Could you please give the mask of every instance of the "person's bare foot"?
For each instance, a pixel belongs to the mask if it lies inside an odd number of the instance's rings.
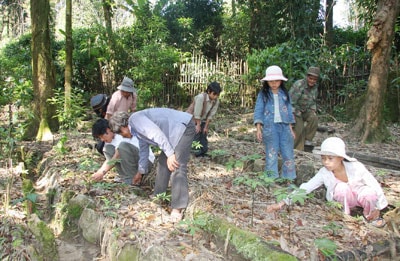
[[[183,216],[183,210],[181,209],[172,209],[170,216],[170,219],[172,223],[177,223],[182,220]]]
[[[366,219],[369,221],[374,220],[378,218],[379,218],[380,214],[380,211],[378,209],[374,209],[376,210],[371,211],[367,217],[366,215]]]
[[[132,179],[132,185],[135,186],[139,186],[141,185],[142,175],[143,174],[137,173]]]

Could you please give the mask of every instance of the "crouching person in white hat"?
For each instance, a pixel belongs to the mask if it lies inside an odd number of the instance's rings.
[[[105,119],[109,120],[114,113],[121,111],[131,113],[136,111],[137,95],[133,80],[125,76],[122,82],[117,88],[118,90],[113,93],[107,108]]]
[[[309,193],[323,185],[327,188],[326,199],[329,201],[336,201],[342,204],[344,213],[350,215],[350,209],[357,206],[363,208],[363,214],[365,219],[373,225],[377,227],[383,227],[386,221],[380,217],[380,210],[384,209],[388,204],[387,200],[380,185],[373,175],[369,172],[363,164],[355,159],[348,156],[345,151],[345,143],[340,138],[334,137],[330,137],[323,141],[320,151],[314,151],[315,154],[321,155],[322,164],[325,166],[320,169],[314,177],[307,182],[300,185],[300,189],[304,189]],[[268,206],[267,211],[275,211],[280,209],[286,204],[290,204],[290,200],[286,199],[278,203]]]

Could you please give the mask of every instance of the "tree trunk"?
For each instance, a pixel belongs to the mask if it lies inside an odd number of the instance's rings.
[[[53,89],[55,85],[55,69],[52,61],[50,35],[49,17],[50,9],[49,0],[31,0],[32,43],[32,81],[34,93],[34,99],[33,104],[35,116],[33,124],[33,133],[36,133],[36,141],[43,141],[52,140],[53,136],[50,127],[56,127],[57,124],[54,118],[55,111],[54,106],[48,104],[47,100],[53,96]]]
[[[325,16],[325,24],[324,31],[325,45],[327,46],[331,46],[333,43],[333,13],[334,1],[332,0],[326,0],[325,5],[325,11],[326,9]]]
[[[109,54],[110,55],[109,57],[108,66],[106,66],[107,70],[103,72],[104,76],[103,78],[107,84],[107,87],[114,86],[115,86],[115,48],[113,32],[112,25],[112,15],[113,17],[112,4],[113,0],[103,0],[103,7],[104,15],[106,26],[106,35]]]
[[[258,30],[257,21],[259,17],[258,17],[257,13],[258,11],[256,7],[256,1],[252,0],[250,0],[249,3],[249,8],[251,16],[250,17],[250,21],[249,40],[249,50],[256,49],[257,49],[257,43],[256,38],[258,35]]]
[[[71,114],[71,104],[72,82],[72,57],[73,53],[72,30],[72,0],[66,0],[66,26],[65,30],[66,46],[66,62],[64,76],[65,74],[65,85],[64,83],[65,91],[65,99],[64,110],[66,114],[66,115],[70,116]]]
[[[372,27],[368,33],[369,39],[367,43],[367,47],[372,53],[371,69],[368,84],[368,88],[364,104],[361,109],[359,116],[354,126],[351,131],[351,134],[357,137],[361,137],[361,142],[379,142],[386,138],[387,129],[383,122],[382,114],[384,103],[384,99],[388,83],[388,74],[392,42],[394,38],[395,24],[399,11],[400,5],[398,0],[379,0],[377,10]]]

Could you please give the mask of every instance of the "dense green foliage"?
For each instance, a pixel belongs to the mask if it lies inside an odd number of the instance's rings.
[[[105,81],[108,74],[111,57],[114,56],[116,61],[113,73],[115,85],[125,76],[133,78],[139,95],[139,108],[150,106],[179,106],[183,104],[171,104],[174,100],[163,101],[159,94],[172,87],[177,90],[176,96],[187,96],[178,83],[179,66],[192,52],[201,53],[211,61],[221,57],[233,61],[242,59],[247,61],[249,68],[249,75],[242,75],[250,86],[259,87],[259,80],[263,75],[267,66],[275,64],[280,66],[289,80],[286,84],[289,89],[294,81],[303,77],[309,65],[321,66],[320,95],[319,111],[331,113],[340,119],[347,120],[356,117],[348,112],[353,110],[348,105],[359,106],[359,102],[347,102],[361,96],[365,93],[370,63],[370,55],[365,48],[368,26],[357,30],[334,28],[334,43],[329,49],[323,42],[323,9],[317,0],[287,1],[278,0],[270,1],[238,1],[228,2],[219,0],[211,1],[206,0],[196,1],[179,0],[173,1],[160,0],[153,3],[147,0],[133,1],[114,0],[112,6],[114,46],[110,51],[100,1],[86,2],[80,4],[91,10],[92,14],[75,15],[73,35],[74,50],[73,55],[73,86],[75,90],[75,108],[85,108],[91,95],[100,92],[111,94],[116,88]],[[4,46],[0,51],[0,105],[11,103],[29,108],[33,95],[31,80],[30,34],[25,34]],[[64,87],[65,43],[63,37],[59,38],[54,35],[52,45],[57,74],[56,95],[52,101],[58,105],[58,116],[65,128],[73,127],[74,118],[80,117],[84,114],[79,109],[75,115],[62,115],[62,92]],[[398,73],[390,73],[390,103],[385,108],[385,117],[393,121],[398,120],[392,115],[398,115],[398,100],[394,99],[398,90]],[[238,104],[229,100],[238,98],[239,85],[231,80],[227,74],[209,76],[218,79],[225,83],[222,101],[228,104]],[[359,10],[363,16],[358,18],[361,24],[370,25],[375,7],[371,1],[361,3],[356,1],[361,6]],[[394,42],[393,71],[396,72],[397,42]]]
[[[173,1],[165,7],[160,14],[166,21],[170,35],[168,39],[168,44],[179,47],[184,52],[190,52],[194,49],[200,51],[210,58],[214,58],[220,52],[221,46],[219,39],[223,30],[222,15],[223,9],[221,0],[210,1],[208,0],[199,0],[195,1],[185,0],[179,0],[177,1]]]
[[[10,43],[4,48],[2,49],[0,57],[0,70],[1,74],[0,81],[0,105],[4,105],[9,103],[28,104],[32,99],[32,91],[33,93],[31,82],[32,74],[32,70],[30,61],[31,57],[30,43],[31,35],[24,35],[15,41]]]

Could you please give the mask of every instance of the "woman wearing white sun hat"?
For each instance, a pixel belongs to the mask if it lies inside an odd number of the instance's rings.
[[[329,201],[336,201],[342,204],[344,213],[350,215],[350,209],[357,206],[363,208],[363,214],[366,220],[376,227],[381,227],[385,225],[385,221],[380,216],[380,210],[384,209],[388,204],[386,198],[380,185],[373,175],[369,172],[363,164],[355,159],[348,156],[345,150],[345,144],[342,139],[335,137],[331,137],[324,140],[320,150],[313,150],[315,154],[321,155],[321,159],[324,167],[320,169],[314,177],[305,183],[301,184],[300,189],[305,189],[308,194],[322,185],[327,188],[326,199]],[[273,211],[281,208],[284,204],[289,203],[288,199],[268,207],[268,211]]]

